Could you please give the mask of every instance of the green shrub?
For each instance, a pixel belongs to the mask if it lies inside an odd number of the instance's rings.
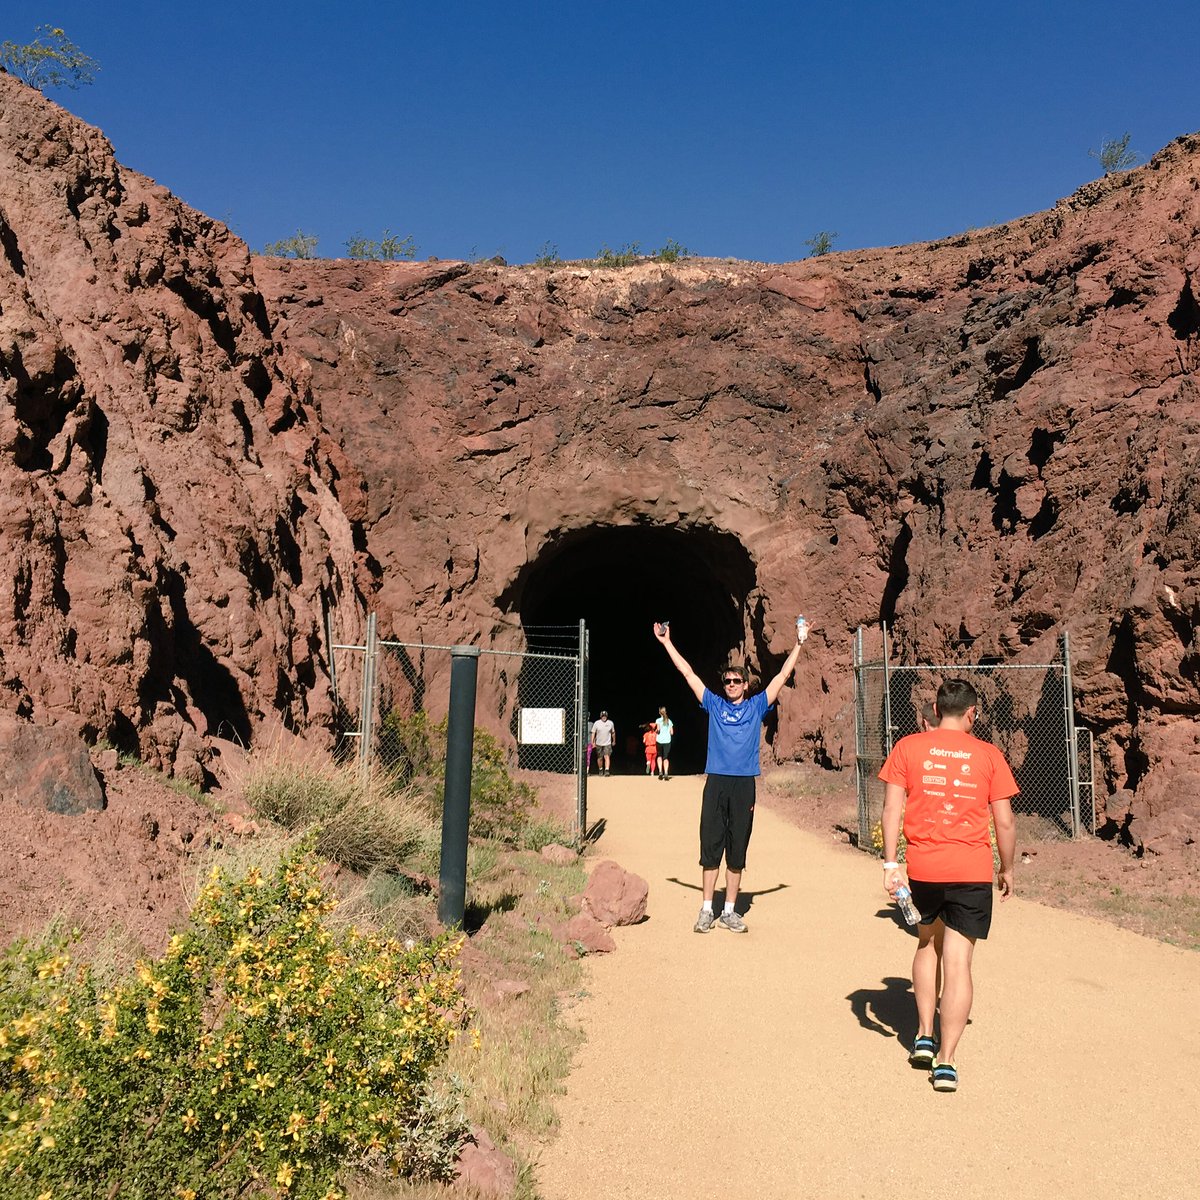
[[[474,732],[469,833],[476,837],[489,837],[515,844],[519,843],[535,803],[535,792],[529,785],[515,781],[509,773],[505,751],[494,735],[477,728]],[[392,711],[383,720],[380,733],[380,758],[386,771],[395,779],[397,786],[407,786],[424,793],[440,814],[444,792],[447,722],[430,723],[423,712],[406,717]]]
[[[805,240],[804,244],[810,248],[810,256],[814,257],[826,255],[832,251],[834,243],[838,236],[836,231],[821,230],[811,238]]]
[[[594,261],[595,266],[601,268],[620,268],[632,265],[638,261],[640,257],[639,243],[634,242],[624,245],[620,251],[613,251],[606,245],[602,246]]]
[[[350,258],[361,260],[390,261],[415,259],[418,251],[412,235],[400,238],[385,229],[381,241],[372,241],[357,233],[345,242]]]
[[[556,820],[548,818],[528,822],[523,831],[521,841],[524,848],[540,852],[547,845],[556,844],[571,847],[574,843],[574,835]]]
[[[534,260],[534,265],[543,268],[551,268],[561,265],[562,261],[557,246],[545,242]]]
[[[1098,150],[1092,149],[1087,153],[1099,162],[1106,176],[1115,172],[1126,170],[1136,165],[1139,155],[1129,147],[1131,134],[1127,132],[1122,137],[1105,139]]]
[[[265,245],[262,252],[264,256],[287,257],[298,259],[312,259],[319,239],[316,235],[308,234],[298,230],[295,235]]]
[[[668,239],[664,246],[654,252],[653,257],[655,261],[666,263],[673,263],[681,259],[689,257],[689,250],[674,239]]]
[[[63,945],[11,947],[0,961],[0,1081],[5,1119],[0,1122],[0,1165],[7,1200],[36,1200],[40,1197],[219,1200],[250,1194],[313,1200],[341,1197],[337,1176],[347,1166],[386,1163],[402,1173],[416,1156],[411,1138],[430,1114],[425,1084],[468,1018],[454,965],[459,942],[401,943],[352,929],[335,931],[325,919],[337,903],[322,890],[312,852],[302,846],[283,858],[269,877],[255,868],[235,880],[216,868],[199,894],[188,926],[159,959],[138,962],[134,975],[106,990],[86,967],[73,965]],[[443,1158],[448,1151],[430,1148],[426,1157]]]

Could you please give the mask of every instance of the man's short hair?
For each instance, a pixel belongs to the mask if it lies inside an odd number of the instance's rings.
[[[737,675],[743,683],[747,683],[749,677],[745,667],[734,663],[729,663],[722,668],[720,673],[722,677],[731,674]]]
[[[938,718],[937,711],[933,702],[927,701],[921,704],[920,709],[920,719],[929,727],[936,727],[938,723]]]
[[[601,710],[600,715],[601,718],[606,718],[608,715],[607,710]]]
[[[951,678],[944,681],[939,688],[936,699],[937,711],[940,717],[961,717],[972,707],[978,707],[979,703],[978,694],[972,685],[964,679]]]

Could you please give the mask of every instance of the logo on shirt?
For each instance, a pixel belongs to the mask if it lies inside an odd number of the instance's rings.
[[[927,771],[933,770],[935,765],[932,761],[927,759],[923,763],[923,769]]]
[[[945,776],[925,775],[922,778],[922,783],[927,785],[930,784],[936,784],[945,785],[947,780]]]

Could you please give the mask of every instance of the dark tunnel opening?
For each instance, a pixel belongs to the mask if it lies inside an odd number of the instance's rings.
[[[671,757],[671,774],[702,773],[706,756],[707,717],[651,631],[654,621],[669,620],[674,644],[710,688],[716,688],[720,667],[731,658],[751,658],[751,670],[759,676],[772,665],[757,662],[747,642],[756,638],[762,615],[755,608],[756,571],[748,554],[736,537],[709,529],[634,526],[593,528],[568,534],[531,564],[513,590],[508,607],[517,609],[523,628],[586,623],[589,631],[589,724],[605,709],[617,728],[613,773],[644,773],[645,761],[640,728],[655,718],[663,705],[676,726]]]

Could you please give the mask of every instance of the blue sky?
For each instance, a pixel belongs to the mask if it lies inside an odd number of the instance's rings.
[[[1174,137],[1200,129],[1200,4],[1138,5],[1112,0],[833,2],[551,2],[239,0],[6,0],[0,10],[0,40],[30,41],[38,24],[58,25],[102,66],[94,85],[51,96],[109,135],[119,158],[232,228],[255,249],[301,230],[319,236],[318,255],[343,256],[349,236],[412,235],[421,257],[531,259],[548,243],[569,260],[635,242],[650,251],[673,239],[701,255],[785,262],[806,256],[805,238],[835,230],[837,250],[933,239],[1049,207],[1100,172],[1087,151],[1127,131],[1143,161]]]

